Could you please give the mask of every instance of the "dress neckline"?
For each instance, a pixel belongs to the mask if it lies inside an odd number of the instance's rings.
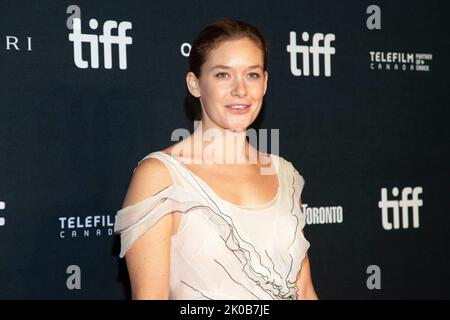
[[[224,199],[215,192],[209,185],[206,181],[196,174],[185,165],[182,161],[170,154],[163,151],[157,151],[157,153],[162,153],[168,156],[173,159],[196,180],[202,184],[218,199],[222,202],[233,208],[243,211],[253,212],[254,211],[263,211],[272,208],[278,201],[280,197],[281,189],[281,180],[279,166],[280,166],[279,162],[274,163],[274,158],[275,158],[273,154],[268,154],[271,160],[271,166],[275,166],[276,173],[277,177],[277,181],[278,185],[276,194],[272,199],[267,202],[263,204],[249,205],[239,205],[231,202]]]

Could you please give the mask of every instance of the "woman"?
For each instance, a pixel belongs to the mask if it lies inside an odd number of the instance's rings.
[[[308,254],[309,243],[303,236],[305,217],[301,210],[300,195],[305,181],[289,161],[273,154],[263,154],[251,146],[246,138],[246,131],[259,114],[267,87],[268,74],[266,70],[267,49],[264,38],[253,26],[237,20],[220,20],[204,28],[193,43],[189,59],[190,67],[186,80],[188,92],[200,102],[201,122],[189,137],[161,151],[153,152],[140,161],[135,169],[122,209],[117,212],[115,231],[121,234],[122,247],[120,257],[125,256],[130,278],[133,299],[318,299],[311,280]],[[266,162],[272,170],[272,174],[263,174]],[[214,140],[209,138],[213,131]]]

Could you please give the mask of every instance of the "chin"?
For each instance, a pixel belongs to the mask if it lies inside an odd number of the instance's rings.
[[[226,122],[226,128],[230,130],[240,131],[244,131],[248,129],[251,125],[253,121],[252,122],[250,117],[246,119],[242,119],[236,120],[237,119],[230,120]]]
[[[234,132],[245,132],[247,131],[247,127],[243,128],[228,128],[227,130]]]
[[[234,131],[246,131],[249,127],[251,123],[248,123],[246,120],[245,122],[235,123],[230,123],[225,127],[227,130]]]

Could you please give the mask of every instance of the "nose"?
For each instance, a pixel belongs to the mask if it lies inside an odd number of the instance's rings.
[[[238,78],[236,78],[233,84],[233,87],[231,93],[232,96],[243,97],[247,94],[246,84],[245,83],[242,79]]]

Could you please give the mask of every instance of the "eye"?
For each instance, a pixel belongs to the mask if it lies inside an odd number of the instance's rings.
[[[220,72],[216,74],[215,77],[218,78],[227,78],[228,76],[229,75],[225,72]]]
[[[249,77],[253,79],[257,79],[260,78],[260,74],[256,72],[251,72],[250,74],[249,72]]]

